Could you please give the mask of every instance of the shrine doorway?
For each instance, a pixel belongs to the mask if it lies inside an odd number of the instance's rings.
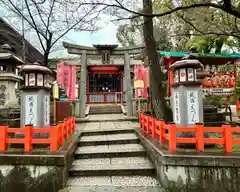
[[[87,103],[90,104],[103,104],[118,103],[122,103],[123,82],[123,73],[116,70],[91,70],[88,72],[87,89]]]

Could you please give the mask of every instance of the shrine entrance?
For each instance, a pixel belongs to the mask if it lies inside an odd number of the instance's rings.
[[[87,103],[91,104],[95,104],[100,103],[98,104],[117,103],[122,103],[123,82],[123,73],[119,72],[119,68],[117,67],[106,67],[96,67],[91,67],[89,70],[88,74],[87,85]]]

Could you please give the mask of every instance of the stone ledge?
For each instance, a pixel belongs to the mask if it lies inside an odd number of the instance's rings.
[[[127,110],[126,112],[124,105],[120,105],[121,107],[122,112],[125,116],[127,114]]]
[[[180,152],[172,153],[162,148],[157,139],[152,139],[151,136],[146,134],[142,133],[140,129],[139,128],[135,130],[141,141],[146,150],[148,155],[153,162],[155,161],[162,162],[160,163],[164,165],[179,166],[192,166],[213,167],[240,167],[240,154],[238,153],[226,154],[224,152],[220,153],[201,152]]]
[[[97,119],[81,118],[76,118],[76,123],[81,123],[96,122],[108,122],[123,121],[138,121],[138,118],[133,116],[131,117],[126,117],[126,116],[122,118],[110,119]]]
[[[78,136],[73,136],[70,142],[70,143],[66,145],[66,144],[62,146],[58,152],[50,153],[52,152],[39,152],[19,153],[9,152],[1,153],[0,156],[0,165],[34,165],[63,166],[68,165],[72,163],[72,157],[74,154],[75,149],[77,148],[78,142]]]
[[[88,116],[90,111],[90,105],[87,105],[85,111],[85,116]]]

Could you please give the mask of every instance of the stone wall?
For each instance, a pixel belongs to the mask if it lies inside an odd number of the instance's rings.
[[[44,190],[44,192],[58,192],[58,190],[64,187],[64,183],[66,179],[64,173],[64,166],[45,166],[23,165],[18,165],[14,166],[10,165],[0,165],[0,192],[14,192],[18,191],[25,192],[39,192]]]
[[[74,153],[76,149],[77,145],[77,136],[73,136],[58,150],[60,151],[55,153],[45,152],[35,152],[23,154],[22,153],[16,154],[18,152],[11,152],[0,154],[0,192],[57,192],[65,187],[68,177],[68,170],[71,165],[74,158]]]
[[[162,148],[157,139],[153,139],[148,135],[143,133],[139,130],[136,131],[140,138],[143,145],[146,149],[149,157],[157,171],[157,176],[160,183],[167,191],[175,192],[190,191],[209,191],[214,192],[221,191],[226,192],[224,191],[235,192],[240,191],[240,158],[237,154],[232,156],[228,155],[220,154],[213,154],[188,152],[184,153],[177,153],[173,154]]]
[[[209,191],[213,192],[222,191],[229,191],[234,192],[240,191],[240,168],[219,167],[187,166],[172,166],[164,165],[158,162],[157,167],[157,171],[159,180],[161,184],[166,189],[170,191],[176,190],[177,191],[188,191],[191,189],[195,191]]]

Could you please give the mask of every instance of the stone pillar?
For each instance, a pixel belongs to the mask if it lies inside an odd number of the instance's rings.
[[[80,81],[80,118],[84,118],[85,116],[86,100],[86,89],[87,73],[87,60],[86,62],[87,58],[86,52],[85,50],[81,56],[81,64]]]
[[[201,84],[202,84],[197,78],[197,69],[204,67],[197,59],[191,58],[191,54],[189,57],[183,60],[177,61],[170,66],[169,69],[174,71],[174,81],[172,85],[172,102],[171,102],[173,109],[173,115],[175,124],[179,126],[185,126],[189,127],[193,126],[197,123],[203,123],[203,102]],[[195,137],[195,134],[192,132],[177,132],[178,137]],[[207,133],[204,133],[205,137],[208,137]],[[180,146],[187,146],[190,144],[182,145]]]
[[[125,90],[127,109],[127,116],[129,117],[133,116],[132,101],[132,86],[131,75],[130,70],[131,72],[130,65],[130,60],[129,53],[125,53],[124,56],[124,68],[125,84]]]

